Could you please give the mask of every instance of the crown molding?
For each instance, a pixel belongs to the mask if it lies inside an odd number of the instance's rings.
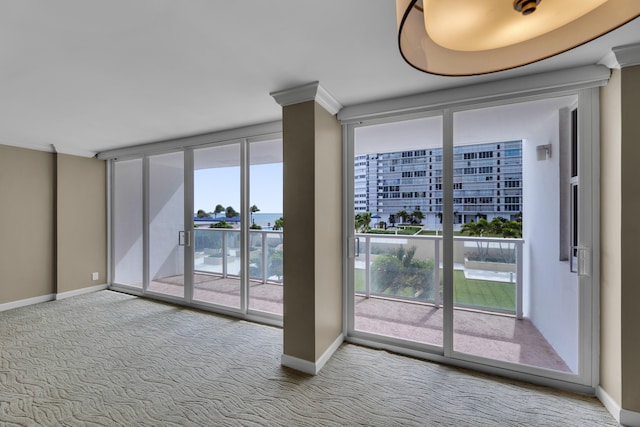
[[[316,81],[311,83],[279,91],[271,92],[270,94],[278,104],[283,107],[309,101],[315,101],[319,104],[331,114],[335,115],[342,109],[342,105],[325,89]]]
[[[63,154],[89,158],[95,157],[97,153],[92,151],[81,149],[74,147],[56,145],[51,143],[52,151],[58,154]]]
[[[611,69],[619,69],[631,66],[640,65],[640,44],[620,46],[612,48],[611,52],[601,59],[599,63],[604,65]]]
[[[59,154],[65,154],[88,158],[95,157],[96,153],[92,151],[72,147],[56,145],[57,144],[38,144],[19,142],[11,141],[9,142],[0,140],[0,145],[13,146],[13,147]]]

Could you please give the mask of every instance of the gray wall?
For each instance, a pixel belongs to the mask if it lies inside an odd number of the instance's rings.
[[[104,161],[0,145],[0,239],[0,304],[20,301],[31,298],[51,296],[55,294],[106,283],[106,170]],[[99,272],[99,280],[92,280],[92,272]]]
[[[55,293],[55,240],[54,202],[55,186],[55,154],[0,145],[0,304],[47,295]]]

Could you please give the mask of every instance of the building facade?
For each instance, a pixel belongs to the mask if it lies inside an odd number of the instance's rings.
[[[354,157],[354,202],[355,212],[368,212],[386,222],[394,222],[394,216],[401,211],[412,212],[421,211],[425,218],[421,221],[429,228],[437,228],[441,222],[443,197],[442,184],[442,148],[362,154]],[[511,219],[521,216],[522,206],[522,140],[454,146],[454,224],[461,224],[481,218],[492,219],[496,217]]]

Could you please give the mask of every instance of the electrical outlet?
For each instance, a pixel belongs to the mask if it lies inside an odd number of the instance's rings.
[[[99,280],[99,273],[97,272],[93,272],[92,275],[92,280]]]

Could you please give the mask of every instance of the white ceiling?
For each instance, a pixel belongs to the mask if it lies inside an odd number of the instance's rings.
[[[221,130],[280,119],[280,108],[268,93],[317,80],[344,106],[381,99],[574,66],[598,63],[613,47],[640,42],[640,18],[602,38],[557,57],[514,70],[484,76],[457,78],[433,76],[416,71],[403,61],[397,49],[395,3],[390,0],[253,0],[237,1],[193,0],[0,0],[0,143],[59,151],[87,155],[110,149]]]

